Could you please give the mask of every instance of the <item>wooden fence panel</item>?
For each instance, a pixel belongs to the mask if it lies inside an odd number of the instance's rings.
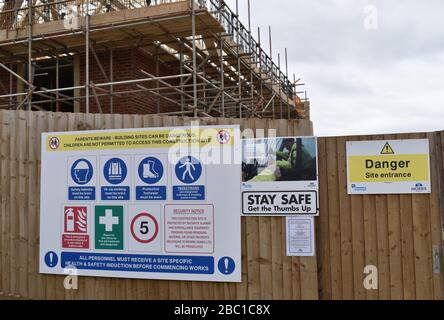
[[[320,209],[320,214],[318,218],[316,218],[315,230],[316,234],[316,246],[318,270],[319,294],[320,299],[328,300],[332,299],[332,289],[330,267],[330,252],[329,229],[329,216],[328,207],[322,206]],[[327,161],[326,142],[326,138],[318,138],[318,169],[320,177],[327,177]],[[319,195],[320,203],[323,204],[328,203],[328,190],[327,179],[319,179]]]
[[[402,134],[398,135],[320,138],[318,142],[319,152],[320,196],[320,216],[317,221],[317,255],[318,253],[320,297],[324,299],[443,299],[443,283],[442,266],[439,271],[433,269],[433,249],[438,250],[442,262],[443,198],[443,132],[436,133]],[[426,137],[430,140],[432,194],[400,195],[348,195],[345,186],[346,161],[344,157],[346,141],[364,140],[412,139]],[[368,265],[375,265],[378,270],[378,290],[366,290],[363,285],[365,276],[364,267]],[[353,258],[351,264],[348,256],[348,249],[351,245]],[[348,228],[351,219],[351,236]],[[348,276],[353,273],[353,280]]]
[[[439,245],[441,243],[442,227],[442,218],[440,215],[440,193],[442,196],[442,188],[439,192],[441,186],[439,182],[439,177],[442,177],[442,172],[440,169],[442,162],[442,154],[440,154],[441,148],[440,142],[441,144],[440,134],[429,133],[427,136],[429,138],[430,144],[436,151],[431,154],[431,171],[432,185],[438,188],[438,192],[433,193],[429,199],[430,213],[430,224],[431,234],[432,252],[436,251],[441,252]],[[437,272],[442,270],[433,270],[432,279],[433,283],[432,284],[434,299],[443,299],[443,287],[442,278],[439,272]],[[436,259],[433,255],[431,259]]]
[[[79,277],[79,290],[65,290],[63,286],[64,276],[38,274],[39,212],[40,141],[42,132],[144,127],[155,127],[189,125],[193,119],[152,115],[125,115],[75,114],[14,111],[0,111],[0,178],[0,254],[0,296],[39,299],[243,299],[300,298],[301,290],[298,286],[296,295],[286,281],[285,277],[292,279],[294,270],[298,280],[301,275],[299,269],[285,268],[285,235],[283,231],[285,226],[283,218],[262,218],[242,219],[242,283],[238,284],[122,279]],[[201,119],[201,124],[240,124],[242,128],[263,129],[292,128],[288,134],[307,135],[312,134],[312,124],[306,121],[295,121],[291,124],[286,121],[223,119]],[[306,296],[316,298],[318,290],[316,275],[316,265],[306,263],[304,271],[311,277],[306,277],[305,292]]]
[[[320,216],[315,219],[317,257],[287,257],[285,251],[285,219],[280,217],[241,218],[242,242],[242,283],[236,284],[79,277],[79,290],[65,290],[63,286],[64,276],[44,275],[38,273],[39,252],[40,160],[41,133],[51,131],[72,131],[81,130],[189,125],[193,119],[152,115],[127,115],[73,114],[15,111],[0,111],[0,297],[42,299],[278,299],[444,299],[443,266],[438,270],[432,267],[437,258],[442,262],[442,240],[444,201],[444,144],[444,133],[413,134],[318,138],[318,145],[320,196]],[[348,195],[346,183],[346,141],[362,140],[424,138],[430,139],[432,195]],[[268,129],[275,129],[278,136],[312,135],[311,122],[302,120],[224,119],[201,119],[200,124],[240,124],[242,129],[263,129],[266,136]],[[369,291],[363,287],[365,265],[374,265],[378,268],[379,290]],[[440,256],[433,257],[437,250]]]

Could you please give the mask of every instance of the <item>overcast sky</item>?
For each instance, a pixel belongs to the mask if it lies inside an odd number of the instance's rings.
[[[444,130],[444,0],[371,0],[251,0],[252,22],[255,37],[257,38],[257,27],[261,26],[263,47],[268,48],[268,25],[272,26],[274,58],[279,51],[283,58],[285,46],[288,50],[290,78],[294,73],[305,82],[311,104],[311,112],[316,136],[405,132]],[[241,19],[247,26],[247,0],[239,0]],[[234,11],[236,0],[226,0]]]

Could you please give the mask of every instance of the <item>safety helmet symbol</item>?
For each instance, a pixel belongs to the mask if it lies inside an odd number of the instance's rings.
[[[89,168],[89,166],[87,162],[83,160],[80,160],[76,165],[74,168],[74,170],[88,170]]]
[[[93,174],[93,170],[92,166],[88,160],[84,159],[79,159],[72,165],[71,174],[71,176],[74,182],[81,185],[87,184],[91,179]]]

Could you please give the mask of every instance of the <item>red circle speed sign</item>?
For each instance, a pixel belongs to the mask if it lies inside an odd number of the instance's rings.
[[[146,244],[151,242],[157,237],[159,226],[158,228],[158,223],[154,216],[146,212],[142,212],[137,215],[132,219],[131,224],[130,230],[132,235],[135,240],[141,243]]]

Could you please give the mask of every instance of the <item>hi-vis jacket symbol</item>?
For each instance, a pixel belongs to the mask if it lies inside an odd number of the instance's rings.
[[[122,159],[118,158],[112,158],[105,163],[103,172],[104,174],[105,179],[111,184],[117,185],[118,184],[122,183],[125,179],[127,175],[127,167],[125,163]]]
[[[87,207],[75,206],[65,206],[64,209],[64,233],[87,233]]]
[[[391,154],[389,155],[395,154],[394,150],[393,149],[387,141],[383,148],[381,152],[382,155],[387,155]]]
[[[108,174],[110,180],[114,180],[118,179],[118,180],[122,179],[122,169],[119,162],[113,163],[115,162],[112,162],[109,167]]]

